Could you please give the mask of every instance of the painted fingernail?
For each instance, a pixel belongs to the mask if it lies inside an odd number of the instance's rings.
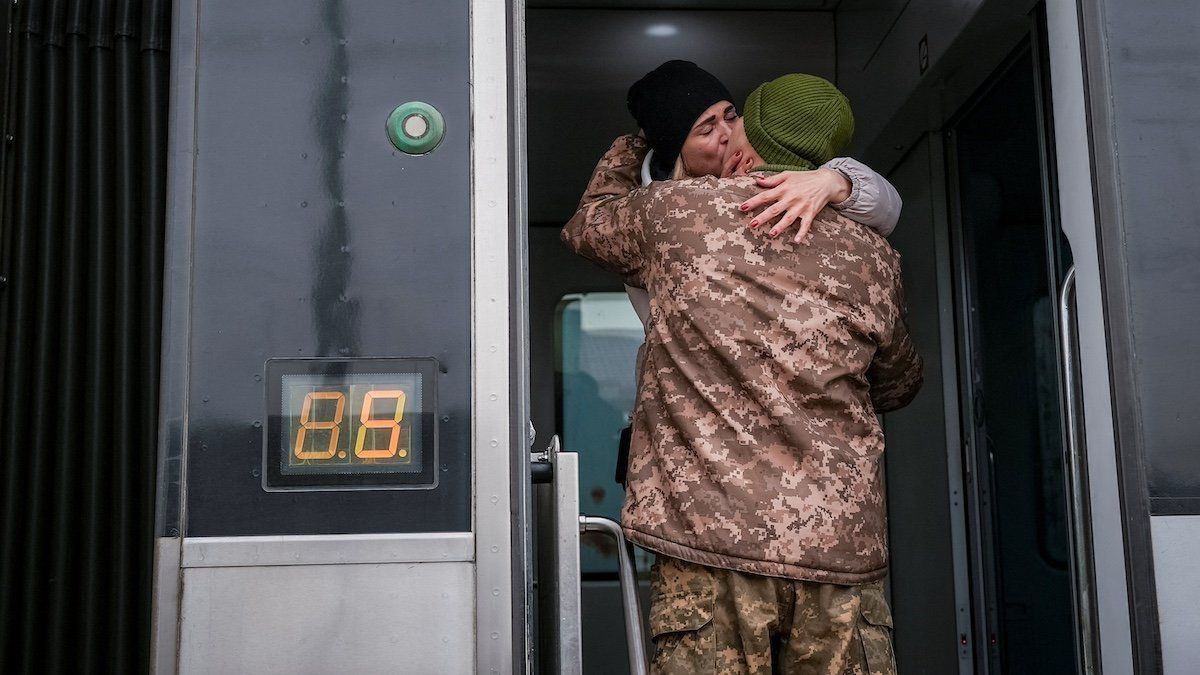
[[[741,151],[737,151],[734,156],[736,157],[740,157],[742,153]]]
[[[759,222],[756,220],[752,220],[749,227],[756,228],[759,226]]]
[[[749,210],[746,204],[743,204],[739,207],[742,212]]]

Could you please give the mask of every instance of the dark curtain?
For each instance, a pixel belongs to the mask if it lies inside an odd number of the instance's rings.
[[[165,192],[170,0],[21,0],[10,8],[0,192],[0,470],[0,553],[0,672],[146,672],[148,668],[159,344]]]

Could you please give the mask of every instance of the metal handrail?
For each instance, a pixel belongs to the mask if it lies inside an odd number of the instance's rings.
[[[624,537],[620,524],[608,518],[580,515],[579,520],[581,532],[596,532],[606,534],[613,538],[618,547],[619,577],[623,600],[623,604],[630,671],[632,675],[645,675],[648,671],[635,567],[628,543]]]
[[[1064,379],[1064,415],[1066,423],[1066,469],[1071,510],[1070,514],[1076,587],[1076,614],[1078,619],[1081,665],[1084,673],[1096,673],[1098,653],[1095,630],[1090,512],[1089,496],[1087,492],[1087,477],[1083,452],[1085,446],[1078,415],[1078,373],[1076,369],[1074,299],[1076,284],[1076,271],[1072,266],[1065,276],[1059,295],[1060,336]]]

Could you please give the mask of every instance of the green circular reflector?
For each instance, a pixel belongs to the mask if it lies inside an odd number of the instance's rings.
[[[443,118],[439,111],[431,105],[423,102],[413,101],[402,104],[393,110],[387,120],[386,129],[389,140],[398,149],[408,154],[417,155],[429,153],[439,145],[444,136],[445,127]]]

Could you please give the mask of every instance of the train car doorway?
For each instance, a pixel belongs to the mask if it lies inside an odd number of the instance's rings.
[[[854,100],[861,139],[852,151],[890,179],[906,201],[900,224],[890,240],[903,257],[911,334],[926,360],[925,387],[911,406],[884,417],[892,565],[888,579],[898,665],[903,672],[955,673],[1070,672],[1079,668],[1077,607],[1072,588],[1075,556],[1065,455],[1059,293],[1072,257],[1058,226],[1048,75],[1037,4],[1018,12],[989,2],[964,26],[930,25],[956,41],[919,79],[897,83],[877,61],[892,49],[886,32],[870,52],[870,31],[854,22],[879,19],[852,7],[788,9],[765,4],[743,9],[715,2],[686,7],[578,6],[574,3],[538,2],[528,8],[531,403],[535,426],[563,434],[564,448],[580,455],[579,503],[583,512],[617,517],[622,491],[613,479],[617,437],[634,392],[631,365],[639,338],[637,320],[621,296],[621,281],[563,250],[557,232],[572,212],[594,163],[614,135],[632,131],[623,92],[641,74],[670,58],[692,59],[724,79],[739,102],[756,84],[786,71],[814,72],[836,82]],[[625,669],[615,551],[584,539],[581,627],[584,671],[621,672]],[[648,555],[638,559],[645,589]]]
[[[986,645],[986,661],[990,672],[1074,672],[1078,664],[1073,648],[1073,608],[1070,583],[1071,541],[1064,461],[1064,439],[1057,301],[1059,288],[1071,264],[1070,250],[1056,221],[1052,151],[1047,142],[1044,101],[1039,97],[1039,71],[1033,50],[1021,49],[948,129],[954,239],[956,244],[962,425],[965,459],[969,468],[968,511],[971,519],[972,591],[977,644]]]

